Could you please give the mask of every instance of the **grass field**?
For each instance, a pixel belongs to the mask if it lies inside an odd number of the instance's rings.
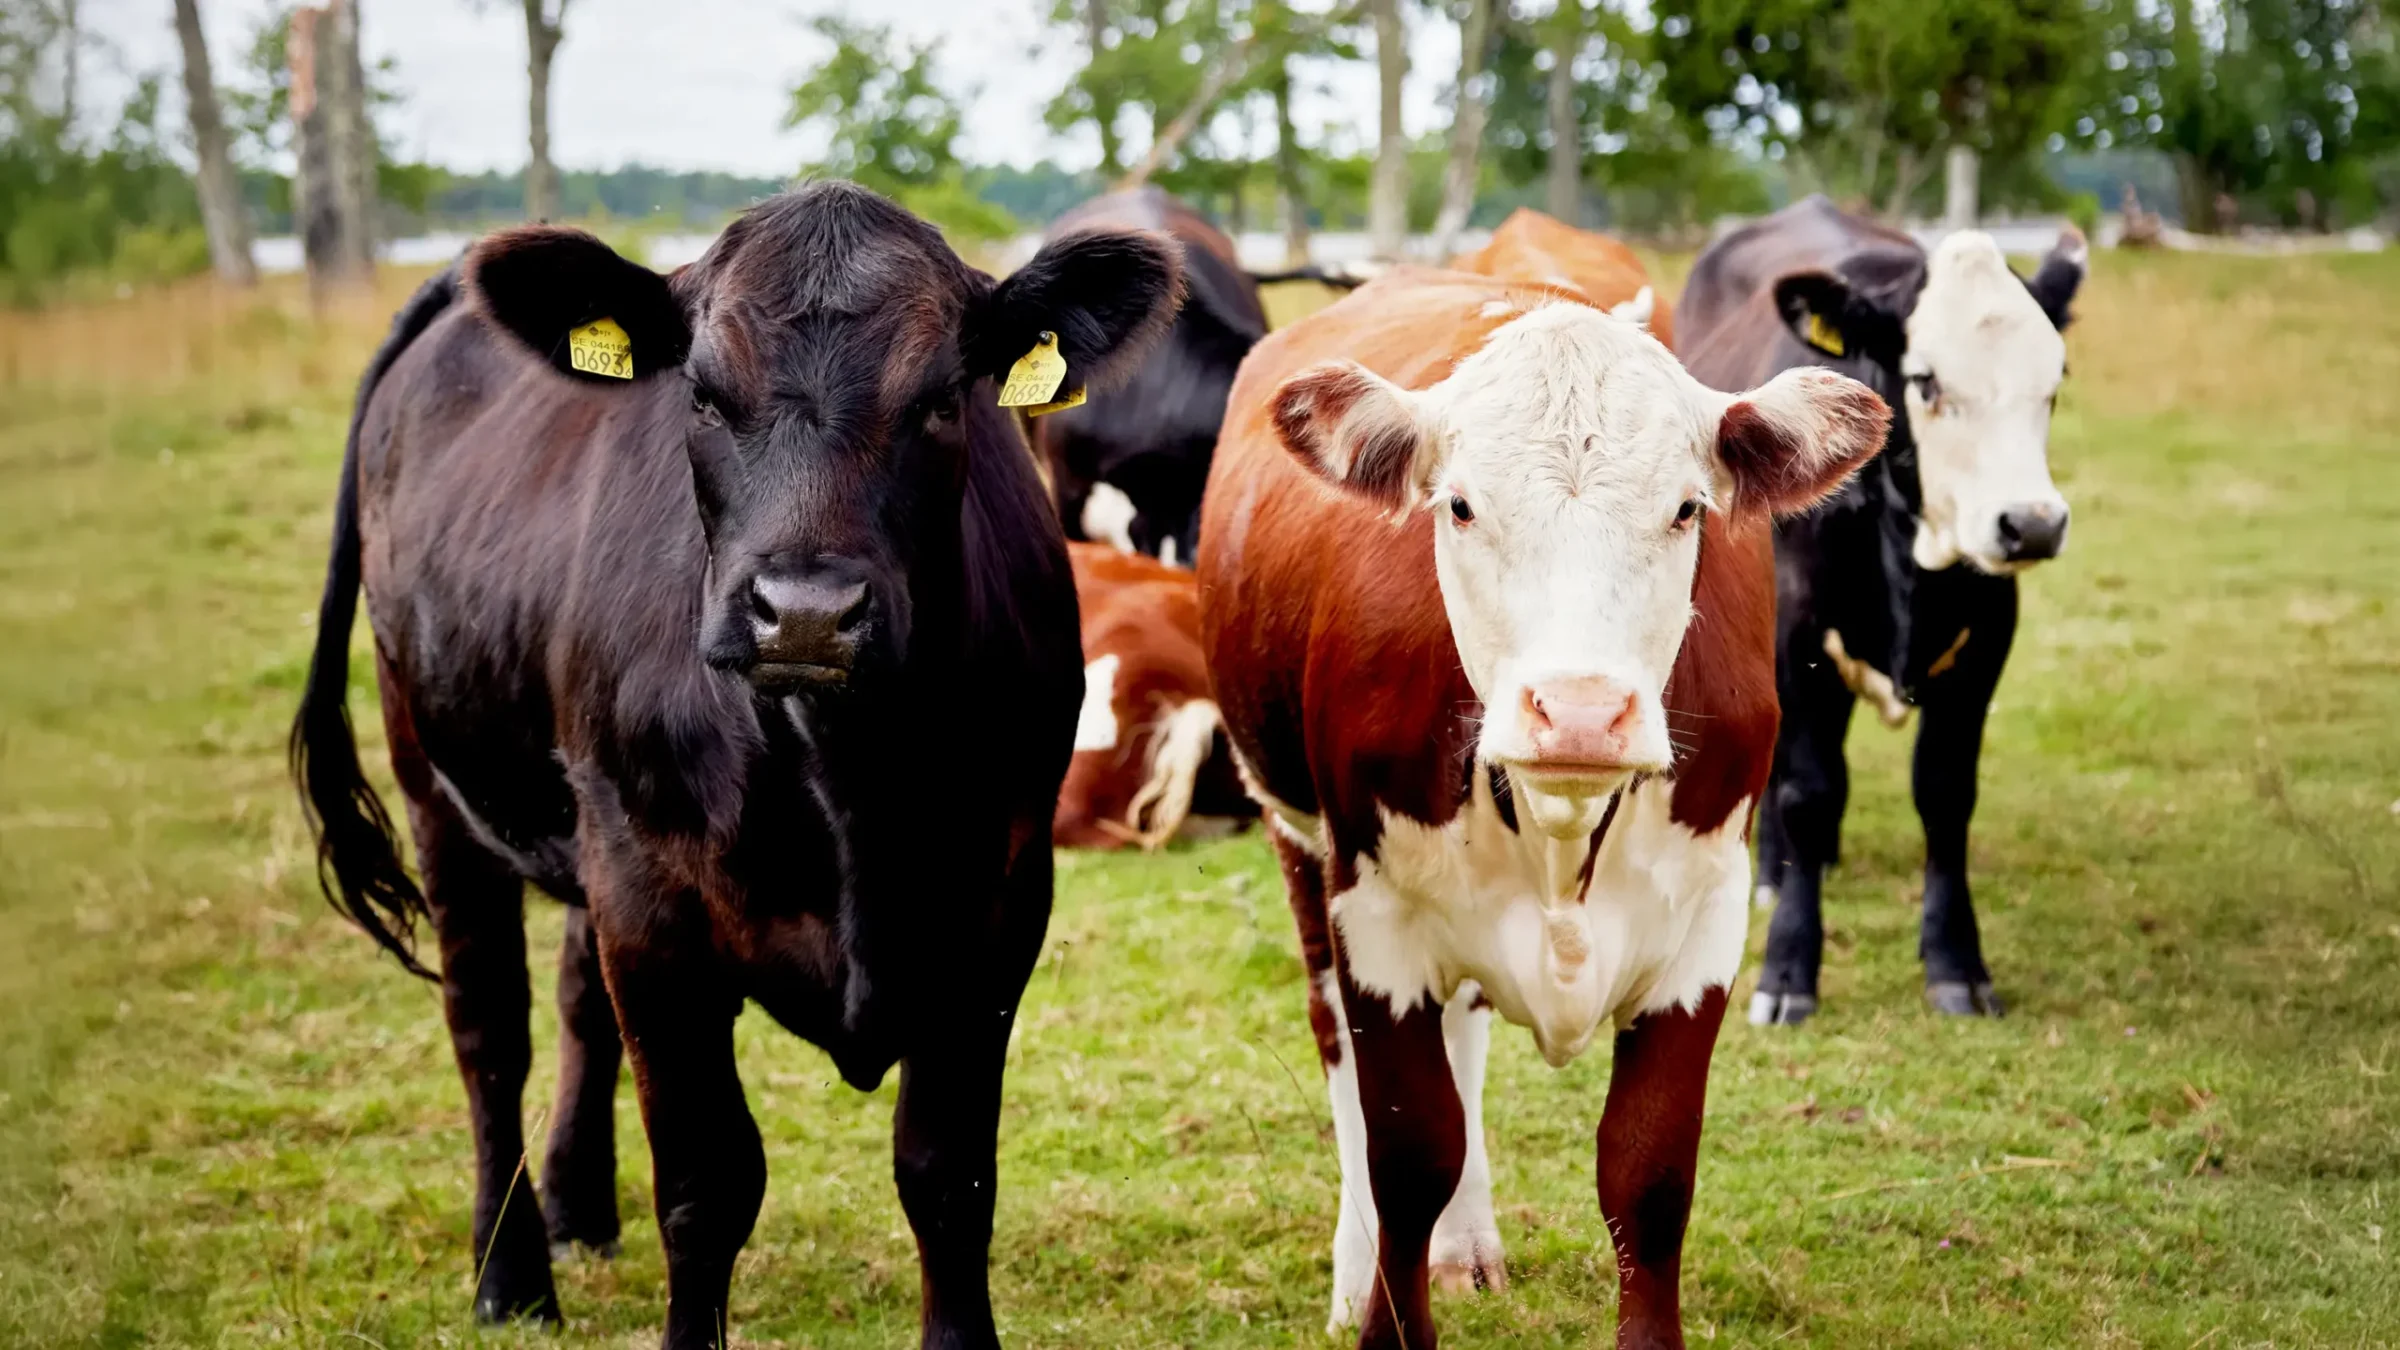
[[[1827,1011],[1796,1034],[1729,1026],[1720,1048],[1684,1283],[1693,1341],[1732,1346],[2378,1346],[2400,1342],[2400,259],[2253,261],[2101,255],[2075,335],[2053,452],[2077,516],[2071,552],[2027,581],[2025,628],[1992,721],[1975,855],[1987,946],[2013,1015],[1996,1023],[1937,1022],[1920,1007],[1904,740],[1862,724],[1847,861],[1828,886]],[[466,1122],[433,988],[404,977],[320,902],[279,754],[306,653],[350,382],[406,279],[317,320],[288,292],[231,300],[200,289],[0,320],[0,1342],[100,1346],[553,1344],[543,1333],[470,1326]],[[1030,991],[1009,1079],[994,1282],[1015,1347],[1321,1346],[1336,1168],[1290,925],[1265,849],[1254,835],[1145,858],[1065,858],[1047,954]],[[832,1348],[913,1344],[918,1280],[887,1166],[890,1095],[840,1088],[823,1056],[752,1015],[741,1026],[743,1068],[768,1144],[772,1183],[734,1293],[741,1344]],[[1488,1118],[1512,1288],[1438,1304],[1452,1346],[1606,1344],[1614,1279],[1590,1178],[1606,1051],[1552,1073],[1520,1032],[1496,1036]],[[570,1344],[640,1345],[656,1334],[664,1287],[636,1111],[620,1093],[624,1254],[561,1269]],[[557,908],[535,904],[537,953],[556,942]],[[549,1028],[527,1118],[546,1109]]]

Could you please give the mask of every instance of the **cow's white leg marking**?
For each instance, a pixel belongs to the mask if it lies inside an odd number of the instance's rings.
[[[1482,1113],[1483,1090],[1493,1012],[1489,1006],[1473,1007],[1480,997],[1479,985],[1463,981],[1443,1011],[1444,1040],[1466,1127],[1464,1164],[1454,1195],[1437,1222],[1429,1247],[1433,1279],[1443,1288],[1464,1293],[1479,1284],[1492,1290],[1506,1287],[1502,1242],[1496,1226],[1490,1169]]]
[[[1085,669],[1085,690],[1072,747],[1075,752],[1114,749],[1119,741],[1119,728],[1113,705],[1114,682],[1120,663],[1120,657],[1112,652],[1093,660]]]
[[[1366,1124],[1359,1096],[1356,1061],[1336,975],[1328,969],[1321,977],[1321,997],[1334,1014],[1340,1050],[1339,1061],[1327,1074],[1340,1168],[1339,1210],[1333,1250],[1333,1286],[1327,1331],[1332,1334],[1358,1324],[1373,1292],[1378,1246],[1378,1226],[1369,1173]]]
[[[1139,512],[1128,495],[1113,485],[1103,482],[1094,484],[1086,498],[1080,521],[1087,539],[1109,543],[1126,552],[1135,552],[1130,536],[1130,525]]]

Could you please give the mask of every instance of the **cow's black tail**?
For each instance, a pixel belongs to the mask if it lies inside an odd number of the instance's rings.
[[[402,863],[391,816],[363,774],[347,705],[350,640],[362,576],[357,482],[360,430],[370,398],[393,361],[458,295],[454,268],[425,283],[395,318],[391,331],[363,374],[349,427],[336,502],[326,582],[320,605],[317,635],[302,699],[289,740],[290,767],[317,844],[318,881],[328,899],[417,976],[433,977],[414,955],[415,920],[426,912],[424,897]]]
[[[1341,272],[1329,271],[1314,264],[1275,272],[1248,272],[1249,278],[1255,286],[1296,281],[1311,281],[1339,289],[1356,289],[1369,278]]]

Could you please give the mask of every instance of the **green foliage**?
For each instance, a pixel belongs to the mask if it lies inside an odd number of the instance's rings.
[[[1713,140],[1788,159],[1803,184],[1904,209],[1934,182],[1944,148],[1954,144],[1970,145],[1989,163],[2006,164],[2034,153],[2054,128],[2091,29],[2083,0],[1661,0],[1654,8],[1664,99],[1708,129]]]
[[[204,268],[208,260],[195,195],[186,174],[168,158],[159,125],[160,81],[154,76],[138,80],[105,147],[87,150],[69,141],[66,126],[57,117],[32,114],[0,148],[0,301],[19,305],[44,298],[71,274],[88,273],[128,282],[171,278]]]
[[[1014,220],[966,186],[953,148],[963,122],[963,101],[942,87],[934,74],[939,41],[916,43],[896,38],[889,28],[825,15],[809,20],[809,27],[834,45],[829,57],[793,90],[784,125],[821,131],[828,137],[827,153],[804,172],[851,179],[893,198],[954,233],[969,238],[995,238],[1013,232]]]
[[[2069,136],[2093,148],[2144,147],[2166,152],[2176,165],[2180,214],[2198,229],[2214,226],[2219,195],[2233,197],[2277,222],[2322,224],[2365,218],[2393,199],[2375,177],[2382,158],[2400,150],[2400,50],[2380,0],[2228,0],[2197,9],[2191,0],[2094,0],[2101,38],[2089,55]]]

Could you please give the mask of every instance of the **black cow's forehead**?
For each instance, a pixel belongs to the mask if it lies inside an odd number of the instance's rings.
[[[928,381],[947,377],[966,307],[990,282],[959,259],[934,228],[879,196],[849,183],[814,183],[753,209],[732,223],[694,269],[702,347],[753,397],[779,397],[797,384],[820,387],[833,376],[887,412],[916,393]]]
[[[729,226],[702,261],[711,291],[721,296],[738,296],[763,313],[795,317],[811,313],[868,314],[905,296],[924,295],[958,305],[978,289],[979,275],[962,262],[932,226],[866,189],[842,181],[810,184],[752,209]]]

